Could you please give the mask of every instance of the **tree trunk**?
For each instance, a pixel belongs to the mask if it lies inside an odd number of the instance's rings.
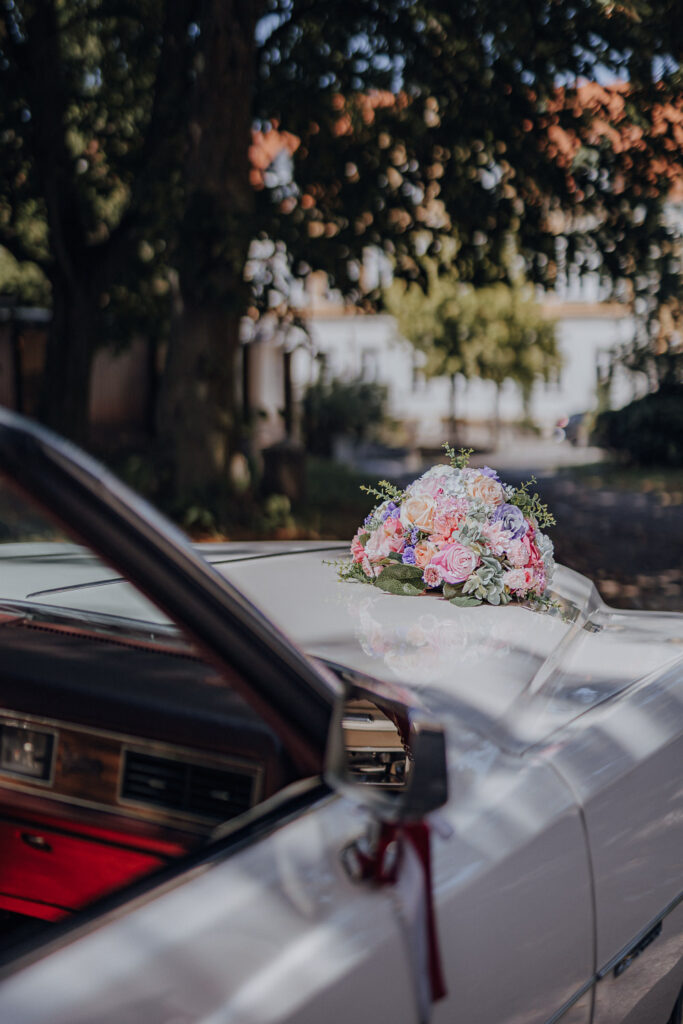
[[[163,385],[159,403],[159,435],[172,476],[171,485],[175,495],[182,500],[225,492],[228,484],[230,444],[235,428],[232,416],[237,404],[235,371],[240,319],[239,315],[227,316],[222,306],[203,306],[179,310],[173,321]]]
[[[90,376],[94,346],[96,310],[86,283],[62,280],[59,284],[53,283],[53,314],[48,336],[41,396],[41,419],[51,427],[82,446],[88,439]]]
[[[167,455],[173,492],[182,499],[224,492],[228,482],[229,462],[238,429],[236,371],[240,320],[248,302],[242,274],[253,232],[253,194],[249,179],[249,158],[255,64],[255,29],[262,4],[253,0],[207,0],[201,34],[204,50],[197,72],[188,135],[188,150],[185,172],[185,215],[181,226],[178,256],[179,292],[159,404],[159,434]]]

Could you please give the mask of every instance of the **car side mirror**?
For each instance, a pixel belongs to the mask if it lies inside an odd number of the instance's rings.
[[[365,806],[380,820],[387,822],[417,822],[444,804],[448,796],[448,786],[445,733],[442,726],[425,712],[397,701],[386,693],[378,692],[378,684],[346,669],[336,669],[345,687],[345,700],[339,702],[331,723],[326,760],[325,777],[330,786],[350,799]]]

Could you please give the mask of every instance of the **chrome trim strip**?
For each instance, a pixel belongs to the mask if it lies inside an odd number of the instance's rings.
[[[595,976],[590,979],[567,1000],[553,1015],[545,1021],[545,1024],[555,1024],[560,1021],[563,1015],[570,1009],[596,984],[597,979]]]
[[[683,890],[669,904],[638,932],[636,936],[631,940],[597,972],[597,980],[601,980],[615,968],[619,962],[630,954],[640,943],[645,937],[651,931],[667,917],[683,900]]]

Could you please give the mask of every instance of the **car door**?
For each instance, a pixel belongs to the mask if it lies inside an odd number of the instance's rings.
[[[344,799],[321,791],[281,796],[277,807],[246,829],[238,830],[222,848],[136,901],[130,901],[65,936],[30,964],[15,970],[0,983],[0,1019],[19,1024],[180,1024],[248,1021],[308,1024],[374,1020],[401,1023],[418,1020],[407,951],[390,891],[353,884],[341,863],[340,850],[365,827],[358,810]]]
[[[583,807],[593,869],[596,913],[596,955],[595,1024],[666,1024],[683,984],[683,791],[681,769],[683,765],[683,663],[675,637],[682,636],[679,616],[658,623],[673,653],[668,667],[619,693],[580,718],[555,738],[554,764],[571,785]],[[633,613],[624,642],[635,646],[655,643],[656,636],[639,615]]]
[[[415,968],[395,890],[352,881],[343,861],[344,851],[366,833],[372,818],[357,802],[332,792],[321,777],[330,728],[340,713],[341,689],[333,676],[317,669],[194,552],[186,540],[95,463],[64,442],[8,413],[0,410],[0,470],[131,581],[185,631],[214,665],[230,673],[231,684],[282,740],[300,779],[222,829],[219,837],[156,875],[99,902],[67,922],[55,925],[51,937],[36,950],[30,945],[4,969],[0,990],[0,1019],[15,1022],[113,1022],[258,1021],[385,1019],[401,1024],[418,1019]]]

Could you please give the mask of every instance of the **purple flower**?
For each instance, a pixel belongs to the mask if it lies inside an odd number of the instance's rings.
[[[483,475],[493,479],[500,482],[500,478],[497,472],[493,469],[487,466],[484,466],[478,471]]]
[[[413,545],[416,544],[419,538],[419,529],[415,529],[411,532],[410,536],[410,540]]]
[[[415,549],[409,546],[404,549],[402,557],[402,563],[409,565],[415,565],[416,558],[415,553]]]
[[[517,540],[522,538],[528,532],[528,525],[521,510],[516,506],[504,503],[497,507],[492,517],[491,521],[495,523],[497,522]]]
[[[370,514],[365,518],[364,523],[364,525],[368,527],[372,524],[373,520],[373,518],[372,514]]]
[[[400,515],[400,511],[397,505],[392,501],[387,504],[381,514],[382,521],[386,521],[386,519],[391,518],[395,518]]]

